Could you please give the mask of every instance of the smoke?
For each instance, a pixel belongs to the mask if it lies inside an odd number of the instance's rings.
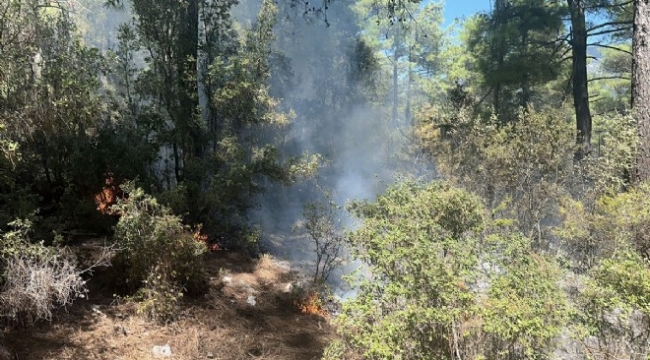
[[[279,150],[285,158],[298,157],[306,153],[321,155],[325,161],[315,179],[288,186],[268,183],[268,190],[260,199],[261,205],[250,214],[251,222],[261,225],[263,230],[262,248],[277,257],[291,261],[293,265],[308,274],[313,270],[315,254],[310,241],[303,233],[294,231],[295,225],[303,220],[303,207],[310,202],[324,201],[323,189],[331,195],[331,199],[342,209],[337,213],[344,232],[352,230],[361,225],[344,208],[351,200],[372,200],[392,182],[396,172],[404,170],[412,161],[404,156],[403,150],[409,141],[399,129],[400,120],[394,119],[391,68],[382,65],[382,55],[373,54],[374,50],[361,40],[362,29],[351,8],[353,0],[326,1],[321,4],[286,0],[278,2],[279,12],[275,32],[276,38],[271,55],[272,72],[270,93],[282,103],[282,110],[295,112],[295,120],[288,130]],[[123,10],[108,9],[97,6],[79,12],[85,38],[104,51],[116,47],[117,24],[130,22],[129,6],[127,2]],[[262,0],[244,0],[232,9],[231,16],[238,31],[254,26]],[[341,297],[353,295],[354,289],[344,289],[341,277],[364,265],[348,258],[339,271],[330,278],[332,285]]]
[[[325,21],[323,12],[311,11],[281,3],[273,53],[272,95],[281,100],[285,110],[295,112],[296,118],[289,131],[289,140],[281,148],[283,155],[296,157],[306,153],[317,153],[323,156],[325,163],[313,180],[288,186],[271,185],[263,196],[261,205],[251,216],[253,222],[261,224],[263,230],[262,249],[288,261],[308,275],[313,272],[315,254],[312,242],[306,234],[294,231],[295,225],[303,220],[303,206],[309,202],[324,201],[322,189],[331,194],[331,198],[342,210],[337,213],[344,232],[352,230],[361,225],[344,208],[351,200],[372,200],[392,182],[398,169],[402,169],[409,160],[398,156],[408,141],[396,127],[396,123],[391,117],[392,98],[390,92],[391,76],[371,57],[366,56],[368,47],[360,40],[361,30],[350,7],[351,1],[330,2]],[[361,262],[351,259],[345,248],[343,265],[329,278],[330,285],[339,297],[344,298],[356,295],[355,289],[346,288],[340,278],[364,266]],[[243,9],[259,9],[246,0],[235,9],[236,19],[245,22],[253,17]]]

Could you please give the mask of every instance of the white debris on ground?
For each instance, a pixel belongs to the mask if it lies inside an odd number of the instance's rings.
[[[166,344],[162,346],[155,345],[152,349],[152,355],[155,357],[171,357],[172,353],[171,348],[169,344]]]

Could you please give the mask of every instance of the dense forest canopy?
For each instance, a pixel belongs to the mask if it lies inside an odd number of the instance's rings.
[[[228,247],[255,257],[265,253],[312,265],[314,287],[341,295],[342,275],[358,268],[362,274],[348,285],[353,293],[332,322],[339,334],[326,349],[323,358],[412,359],[647,359],[650,355],[650,6],[649,0],[492,0],[488,9],[445,25],[445,2],[406,0],[110,0],[5,0],[0,3],[0,268],[0,317],[10,323],[48,319],[55,304],[68,305],[70,298],[46,297],[38,304],[26,294],[15,266],[35,272],[41,267],[71,273],[62,287],[72,294],[85,292],[77,265],[63,254],[67,246],[89,235],[111,238],[115,249],[116,289],[160,303],[179,302],[178,294],[200,294],[208,282],[201,256],[209,249]],[[170,308],[150,305],[156,319],[170,320]]]

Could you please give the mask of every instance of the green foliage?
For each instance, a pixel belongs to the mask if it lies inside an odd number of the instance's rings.
[[[483,226],[484,210],[478,198],[444,183],[420,184],[413,181],[405,181],[389,189],[373,203],[365,202],[352,204],[351,211],[364,220],[363,227],[350,234],[349,241],[353,248],[354,255],[370,265],[371,277],[361,282],[359,295],[344,305],[343,313],[337,320],[340,329],[350,329],[345,334],[350,345],[361,351],[369,358],[425,359],[451,356],[454,343],[458,344],[460,340],[457,329],[462,319],[471,316],[475,299],[469,287],[476,281],[474,270],[478,261],[476,232]]]
[[[555,37],[564,27],[562,19],[565,10],[562,5],[542,0],[532,0],[504,1],[496,0],[492,12],[485,14],[479,14],[470,24],[467,50],[476,58],[475,63],[480,74],[484,89],[489,89],[493,95],[492,107],[494,112],[500,115],[500,121],[508,121],[517,118],[518,107],[524,107],[549,101],[536,98],[533,88],[547,84],[562,75],[563,61],[560,49],[564,46],[555,42]]]
[[[339,360],[345,358],[345,343],[339,340],[335,340],[330,342],[325,349],[321,358],[323,360]]]
[[[116,268],[122,273],[123,281],[129,290],[139,290],[137,298],[144,302],[143,308],[153,317],[159,320],[168,320],[173,313],[172,309],[181,292],[200,292],[204,290],[205,280],[205,270],[202,256],[206,250],[204,243],[196,240],[190,230],[182,224],[180,218],[171,214],[168,208],[164,207],[140,188],[136,188],[131,182],[122,187],[129,195],[128,200],[119,202],[113,209],[122,215],[115,229],[115,242],[118,249],[115,260]]]
[[[367,358],[376,359],[443,359],[480,357],[510,359],[525,356],[537,358],[546,356],[566,322],[568,312],[565,298],[557,283],[561,272],[554,262],[533,251],[530,240],[520,236],[503,235],[487,227],[487,212],[480,198],[443,182],[423,184],[408,179],[391,187],[374,202],[353,203],[351,210],[364,221],[362,227],[351,233],[348,239],[356,256],[370,266],[370,273],[359,284],[359,295],[344,304],[343,313],[336,321],[347,344]]]
[[[631,251],[618,254],[614,257],[603,260],[592,272],[592,277],[596,284],[601,287],[604,291],[610,294],[608,306],[612,309],[616,307],[631,308],[637,309],[647,316],[650,316],[650,267],[647,259],[644,259],[639,255]]]
[[[650,256],[650,240],[648,236],[648,217],[650,206],[648,202],[649,188],[647,184],[642,184],[628,192],[618,193],[604,193],[591,205],[589,199],[576,200],[567,198],[562,199],[560,210],[564,221],[552,231],[565,242],[565,247],[569,253],[569,258],[575,261],[578,269],[590,269],[601,259],[608,259],[621,249],[632,250],[646,259]]]
[[[37,257],[51,255],[50,251],[54,250],[44,246],[42,243],[33,243],[29,236],[32,231],[32,222],[28,220],[17,219],[7,224],[12,230],[2,233],[2,245],[0,251],[0,257],[4,258],[4,259],[21,255],[25,255]]]
[[[568,188],[572,172],[569,160],[572,156],[573,140],[571,125],[560,111],[540,112],[530,109],[519,113],[518,121],[499,126],[495,116],[488,121],[477,119],[461,108],[456,117],[448,118],[433,109],[420,113],[416,133],[421,140],[424,148],[436,162],[438,168],[447,178],[480,195],[486,199],[489,207],[495,207],[505,201],[509,203],[508,208],[512,214],[505,215],[516,219],[523,234],[541,241],[541,224],[553,215],[558,197]]]
[[[558,335],[563,331],[568,322],[569,304],[564,293],[558,284],[562,275],[559,266],[547,257],[534,253],[532,249],[530,240],[516,235],[508,236],[491,236],[488,241],[490,247],[494,247],[490,252],[495,259],[489,287],[481,304],[481,316],[483,320],[483,330],[497,348],[501,350],[490,356],[507,359],[518,358],[538,359],[543,358],[553,349]]]
[[[589,89],[591,97],[590,102],[594,112],[599,114],[618,113],[623,113],[630,108],[631,90],[632,56],[630,55],[631,47],[628,43],[609,45],[613,48],[606,48],[601,50],[602,56],[598,62],[594,64],[595,70],[590,74],[592,81]]]
[[[646,330],[650,320],[648,291],[650,290],[650,268],[647,260],[633,252],[624,249],[613,256],[605,259],[589,273],[590,277],[585,282],[577,299],[579,311],[576,321],[577,333],[582,334],[585,349],[597,350],[605,356],[614,357],[628,356],[635,359],[646,359],[650,354],[650,349],[647,344],[650,337]]]
[[[604,198],[602,201],[604,216],[610,228],[609,235],[614,239],[619,239],[626,242],[624,244],[631,247],[638,254],[646,259],[650,258],[650,184],[644,182],[627,193],[623,193],[613,198]]]

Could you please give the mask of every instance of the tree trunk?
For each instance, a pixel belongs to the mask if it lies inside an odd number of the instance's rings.
[[[496,37],[493,41],[493,45],[491,45],[497,49],[496,57],[497,67],[499,70],[503,69],[505,58],[506,47],[504,43],[504,38]],[[505,1],[501,0],[495,2],[495,13],[497,14],[494,25],[494,29],[499,29],[507,20],[506,5]],[[501,107],[501,93],[502,85],[499,81],[494,87],[494,100],[493,98],[494,113],[498,116],[501,123],[505,123],[506,121],[503,115]]]
[[[521,90],[520,107],[527,109],[530,104],[531,94],[530,85],[530,81],[529,72],[525,69],[521,81]],[[524,58],[528,58],[528,31],[524,30],[522,34],[522,54]]]
[[[397,127],[398,121],[398,57],[395,53],[395,58],[393,64],[393,100],[392,117],[393,125]]]
[[[408,52],[408,59],[407,64],[408,68],[407,73],[408,78],[407,79],[406,95],[405,120],[407,122],[413,127],[413,120],[411,116],[411,91],[413,79],[412,74],[412,49],[409,45]]]
[[[632,90],[632,108],[637,124],[639,139],[639,146],[637,158],[637,181],[640,182],[650,179],[650,42],[650,0],[635,0],[635,6],[633,36],[633,67]]]
[[[584,2],[581,0],[567,0],[571,16],[571,39],[573,72],[572,79],[572,87],[576,120],[577,139],[576,137],[577,149],[575,155],[576,160],[580,160],[586,156],[590,150],[592,123],[592,118],[590,113],[587,70],[587,33],[584,8]]]
[[[199,52],[199,5],[198,0],[190,0],[185,10],[183,28],[179,41],[180,53],[177,58],[177,62],[180,86],[179,117],[178,121],[182,122],[183,126],[184,137],[187,136],[186,146],[183,150],[184,156],[202,157],[204,146],[200,127],[194,124],[197,109],[199,104],[199,90],[197,85]]]

